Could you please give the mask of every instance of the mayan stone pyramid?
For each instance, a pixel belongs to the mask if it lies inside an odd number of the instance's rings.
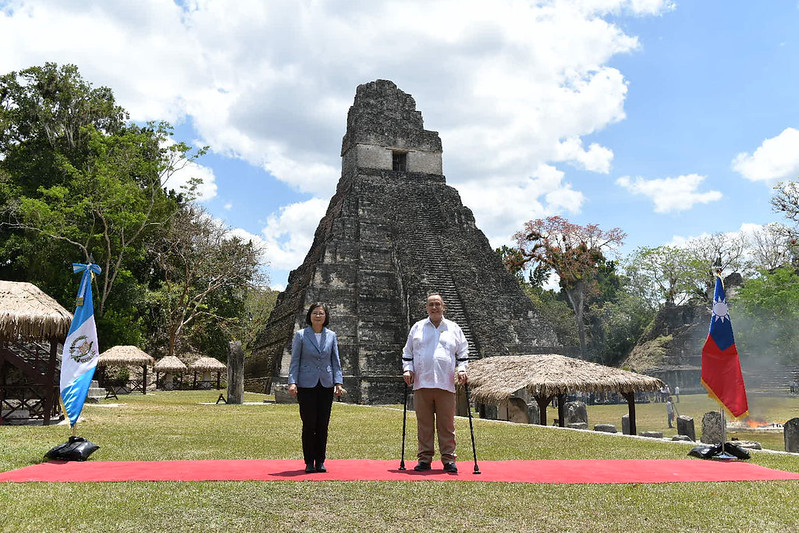
[[[472,212],[463,205],[457,191],[446,184],[442,168],[442,147],[438,132],[426,130],[413,98],[385,79],[359,85],[347,119],[347,130],[342,143],[342,174],[328,208],[315,233],[314,242],[302,265],[290,274],[286,290],[282,292],[264,330],[258,335],[254,352],[247,365],[247,389],[262,391],[272,375],[276,384],[286,384],[293,333],[304,326],[305,312],[312,301],[324,301],[331,310],[330,328],[337,333],[348,400],[363,403],[396,403],[402,400],[401,353],[411,323],[425,317],[424,302],[431,291],[441,293],[447,306],[446,316],[461,325],[470,343],[470,358],[560,351],[557,336],[506,270],[484,234],[476,227]]]

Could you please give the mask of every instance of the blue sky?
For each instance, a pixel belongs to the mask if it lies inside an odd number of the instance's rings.
[[[708,233],[741,231],[782,219],[769,205],[774,183],[799,177],[799,1],[793,0],[748,1],[576,0],[478,2],[465,0],[185,1],[146,0],[105,2],[0,1],[0,73],[49,62],[75,63],[89,82],[110,87],[134,120],[168,120],[175,126],[177,139],[211,147],[211,152],[172,185],[194,174],[207,182],[201,203],[238,233],[263,243],[271,285],[282,289],[290,270],[300,265],[339,178],[341,140],[357,85],[380,78],[391,80],[414,97],[428,129],[441,133],[446,181],[457,189],[493,245],[508,243],[525,220],[557,214],[577,223],[622,228],[628,235],[623,253],[638,247],[676,243]]]

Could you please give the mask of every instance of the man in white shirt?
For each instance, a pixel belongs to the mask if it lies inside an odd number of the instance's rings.
[[[403,353],[403,377],[407,385],[413,385],[414,395],[414,408],[417,416],[418,462],[414,470],[419,471],[430,470],[434,451],[434,427],[438,434],[439,450],[445,472],[457,473],[456,458],[455,424],[456,402],[455,383],[467,383],[468,343],[460,327],[454,322],[444,318],[445,305],[440,294],[432,294],[427,298],[426,307],[428,317],[412,325]]]

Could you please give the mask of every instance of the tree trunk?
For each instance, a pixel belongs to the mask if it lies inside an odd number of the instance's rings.
[[[244,350],[243,352],[241,341],[234,341],[229,343],[229,348],[227,366],[227,389],[228,393],[227,404],[240,404],[243,402],[244,384]]]
[[[585,297],[583,288],[584,286],[583,282],[578,282],[573,289],[565,289],[568,298],[575,314],[575,319],[578,332],[580,347],[580,355],[583,360],[586,356],[586,339],[584,319],[584,305]]]

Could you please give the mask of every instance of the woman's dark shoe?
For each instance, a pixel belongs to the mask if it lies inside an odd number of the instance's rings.
[[[317,471],[313,463],[307,463],[305,469],[305,473],[313,473]]]
[[[316,466],[315,471],[318,472],[322,473],[327,472],[327,470],[324,464],[324,462],[316,462]]]

